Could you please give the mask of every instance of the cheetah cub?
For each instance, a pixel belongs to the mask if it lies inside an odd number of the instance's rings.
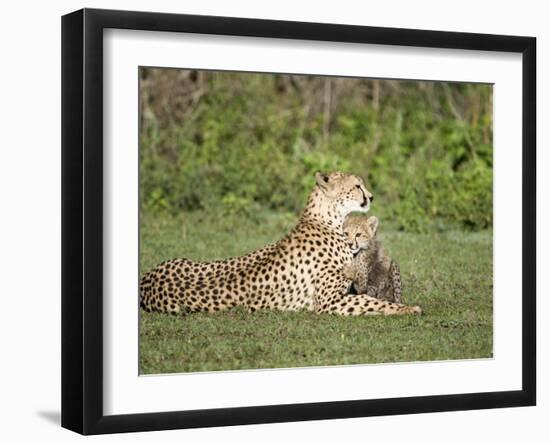
[[[376,217],[349,216],[343,226],[344,235],[355,257],[351,263],[344,266],[343,271],[345,277],[353,281],[353,288],[357,294],[365,293],[370,296],[386,301],[398,303],[403,303],[401,291],[401,276],[398,264],[390,258],[382,246],[376,235],[379,221]]]

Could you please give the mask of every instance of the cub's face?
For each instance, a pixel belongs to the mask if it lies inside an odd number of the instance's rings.
[[[376,235],[378,224],[378,219],[373,216],[369,217],[361,216],[348,216],[343,225],[343,232],[347,242],[353,254],[355,254],[361,250],[366,250]]]
[[[343,216],[345,216],[352,212],[361,212],[366,213],[370,208],[370,204],[373,200],[373,195],[366,188],[362,178],[353,174],[338,172],[334,172],[327,174],[321,173],[317,173],[315,178],[317,185],[321,190],[325,198],[332,202],[337,211]]]

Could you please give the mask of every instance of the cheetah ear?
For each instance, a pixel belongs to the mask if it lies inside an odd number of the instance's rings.
[[[325,173],[317,172],[316,171],[315,177],[316,183],[322,190],[326,190],[329,182],[329,175]]]
[[[367,224],[370,229],[372,233],[372,235],[376,234],[379,222],[379,221],[376,216],[372,216],[367,219]]]

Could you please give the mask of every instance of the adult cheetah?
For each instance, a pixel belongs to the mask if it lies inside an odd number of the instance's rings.
[[[373,197],[360,177],[348,173],[333,172],[329,174],[316,173],[316,183],[298,223],[287,236],[275,243],[241,257],[208,262],[196,262],[183,258],[166,261],[143,276],[140,285],[140,304],[144,310],[174,313],[203,311],[215,312],[239,305],[245,306],[251,312],[261,309],[296,310],[304,308],[319,313],[332,313],[344,315],[389,314],[412,314],[421,312],[420,308],[379,300],[365,294],[347,295],[352,281],[343,277],[342,268],[354,258],[343,234],[342,227],[346,216],[352,212],[368,212]]]

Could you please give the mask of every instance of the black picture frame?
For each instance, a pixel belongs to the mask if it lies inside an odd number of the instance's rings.
[[[62,426],[83,434],[95,434],[310,420],[525,406],[536,405],[536,39],[527,37],[416,30],[220,17],[86,9],[62,16]],[[103,302],[102,298],[103,268],[103,86],[103,30],[108,28],[309,40],[505,52],[521,54],[523,71],[522,126],[523,189],[522,224],[522,389],[517,391],[485,392],[463,394],[262,406],[105,416],[103,412]]]

